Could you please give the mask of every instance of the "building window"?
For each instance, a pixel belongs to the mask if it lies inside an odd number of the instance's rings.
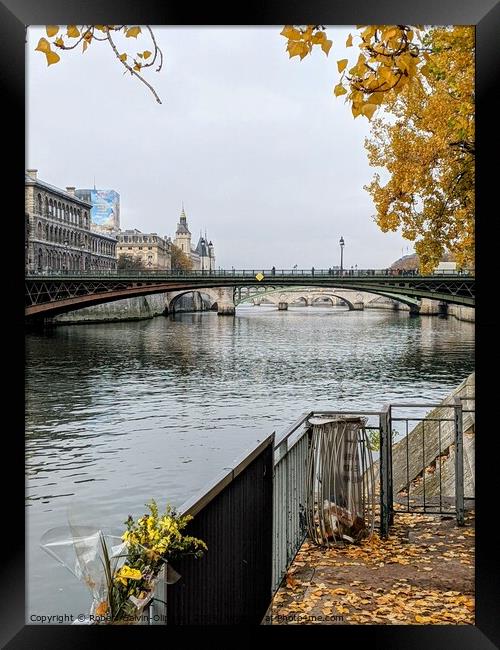
[[[148,250],[152,250],[152,247],[150,246],[149,245]]]

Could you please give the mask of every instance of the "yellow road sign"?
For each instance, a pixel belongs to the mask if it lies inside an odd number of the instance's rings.
[[[264,278],[264,277],[263,273],[260,272],[255,275],[257,276],[255,276],[258,281],[262,281]]]

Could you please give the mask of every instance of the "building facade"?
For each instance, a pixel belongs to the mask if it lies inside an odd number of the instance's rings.
[[[200,236],[197,246],[192,249],[191,240],[191,233],[187,223],[187,219],[183,206],[180,217],[175,236],[174,243],[186,255],[191,259],[192,268],[196,270],[215,270],[215,256],[214,247],[212,241],[205,237]]]
[[[25,180],[25,262],[26,270],[31,272],[107,270],[117,269],[117,238],[109,234],[93,232],[91,228],[90,211],[93,205],[76,196],[74,187],[67,187],[63,190],[40,180],[35,169],[26,171]]]
[[[160,236],[156,233],[143,233],[137,229],[121,231],[117,236],[118,240],[118,255],[128,255],[140,259],[145,270],[154,270],[171,269],[171,262],[170,241]]]

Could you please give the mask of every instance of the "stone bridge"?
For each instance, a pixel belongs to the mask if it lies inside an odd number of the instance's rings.
[[[397,296],[393,298],[391,294],[382,296],[360,291],[352,291],[334,288],[320,289],[307,287],[286,289],[261,287],[257,289],[251,288],[239,288],[235,290],[235,304],[237,305],[249,302],[255,305],[260,305],[264,301],[277,305],[279,310],[287,310],[289,305],[300,302],[307,306],[328,302],[333,306],[344,304],[351,310],[362,310],[366,307],[373,308],[388,308],[396,310],[402,307],[410,310],[411,313],[418,313],[420,305],[418,300],[407,297]]]

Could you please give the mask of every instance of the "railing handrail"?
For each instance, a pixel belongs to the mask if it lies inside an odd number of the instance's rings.
[[[238,456],[232,467],[219,473],[215,478],[210,481],[195,494],[184,502],[177,510],[181,514],[194,516],[209,503],[249,465],[267,446],[274,444],[275,431],[255,447]]]
[[[246,269],[179,270],[163,269],[139,270],[108,269],[74,270],[31,270],[26,272],[26,278],[51,277],[108,277],[140,278],[149,277],[183,277],[187,278],[204,276],[227,277],[255,277],[258,273],[262,273],[266,279],[285,277],[341,277],[345,278],[354,277],[410,277],[427,279],[437,276],[445,275],[449,278],[459,278],[463,280],[463,276],[474,277],[474,273],[469,271],[451,272],[444,273],[436,271],[429,274],[421,274],[413,270],[401,271],[390,269],[334,269],[274,269]]]

